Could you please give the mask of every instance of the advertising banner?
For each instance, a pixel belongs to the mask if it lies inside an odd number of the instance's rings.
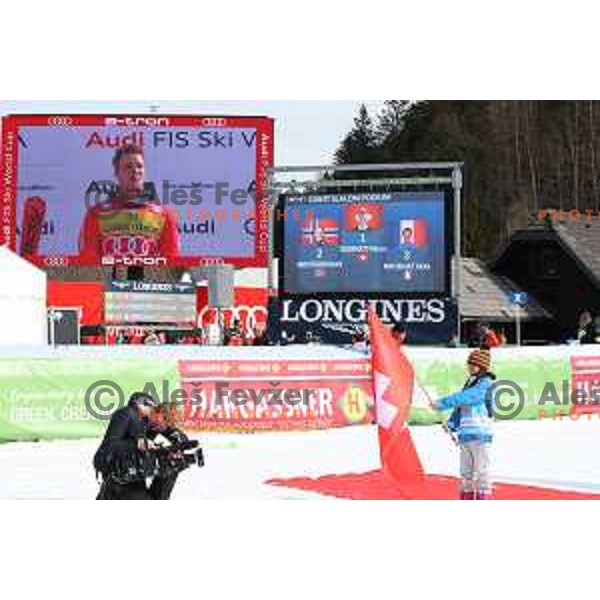
[[[347,361],[337,360],[318,361],[302,360],[289,361],[276,359],[268,361],[180,361],[179,370],[183,388],[186,392],[184,415],[185,426],[190,429],[247,431],[327,428],[374,422],[373,397],[370,361],[362,360]]]
[[[371,423],[374,418],[372,381],[370,357],[345,359],[333,348],[331,359],[311,360],[309,345],[302,360],[281,358],[286,348],[240,348],[240,353],[252,353],[253,360],[213,360],[212,349],[201,358],[178,358],[176,353],[158,352],[144,356],[112,355],[101,349],[86,356],[69,355],[51,358],[0,358],[0,441],[93,437],[102,435],[108,421],[93,414],[120,401],[114,383],[122,390],[123,399],[147,386],[164,401],[179,402],[185,428],[193,430],[250,432],[324,428]],[[571,380],[571,357],[566,349],[531,350],[525,349],[501,349],[493,353],[492,368],[500,381],[514,382],[523,391],[523,406],[513,414],[515,419],[539,419],[541,408],[551,417],[553,410],[570,403],[570,388],[600,386],[600,356],[573,360],[574,370]],[[466,379],[465,362],[470,349],[428,349],[408,348],[408,355],[415,368],[416,380],[410,424],[432,424],[443,417],[427,409],[427,397],[435,399],[461,389]],[[559,398],[560,407],[552,402],[539,404],[541,398]],[[502,399],[517,403],[517,395]]]
[[[148,357],[109,356],[105,354],[100,357],[70,357],[23,359],[0,359],[0,442],[27,440],[97,437],[103,435],[109,416],[117,407],[125,404],[131,393],[143,389],[149,381],[153,383],[160,394],[166,380],[172,388],[176,388],[175,373],[175,361],[166,357],[159,359]]]
[[[492,370],[501,384],[497,390],[498,398],[504,407],[513,407],[512,419],[535,419],[540,417],[540,410],[546,410],[547,416],[552,416],[553,408],[560,409],[562,405],[540,402],[544,395],[549,393],[563,401],[563,390],[568,387],[571,375],[570,359],[567,350],[556,352],[546,352],[542,349],[518,349],[507,348],[500,350],[492,351]],[[472,349],[409,349],[409,358],[415,367],[417,380],[413,400],[412,423],[431,423],[434,416],[427,407],[426,397],[434,399],[459,391],[465,383],[467,378],[466,364],[467,356]]]
[[[571,383],[573,398],[573,407],[575,411],[583,413],[600,412],[600,356],[575,356],[571,358]]]
[[[285,332],[287,338],[300,342],[305,340],[308,332],[317,337],[324,343],[337,344],[350,344],[354,335],[365,331],[368,307],[373,306],[381,320],[387,324],[401,323],[406,327],[409,344],[447,345],[456,331],[458,313],[456,303],[448,298],[419,298],[391,297],[380,299],[368,299],[364,297],[329,297],[311,296],[309,297],[285,297],[271,300],[269,315],[271,322],[271,331]]]

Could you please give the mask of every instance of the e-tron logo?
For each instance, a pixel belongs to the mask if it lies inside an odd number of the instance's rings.
[[[162,257],[115,257],[110,256],[106,257],[102,257],[102,266],[115,266],[119,265],[128,266],[167,266],[167,259]]]
[[[201,119],[202,126],[207,127],[225,127],[227,124],[227,119],[220,117],[209,117]]]
[[[166,126],[170,126],[170,119],[167,117],[107,117],[105,120],[105,126],[129,126],[127,127],[144,126],[149,127]]]

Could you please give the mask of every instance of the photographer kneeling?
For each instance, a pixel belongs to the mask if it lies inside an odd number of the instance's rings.
[[[103,440],[94,457],[94,465],[96,472],[102,474],[102,483],[97,500],[168,500],[175,485],[179,472],[187,468],[193,462],[197,462],[199,466],[203,466],[202,450],[197,450],[193,455],[186,455],[184,451],[197,447],[197,442],[189,440],[185,434],[171,423],[164,413],[164,407],[159,405],[151,396],[142,392],[136,392],[131,396],[127,406],[115,412],[112,416]],[[169,447],[155,446],[153,441],[159,434],[171,443]],[[151,479],[150,486],[145,482]]]

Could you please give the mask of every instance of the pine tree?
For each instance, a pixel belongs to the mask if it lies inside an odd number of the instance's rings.
[[[408,110],[410,106],[410,102],[406,100],[385,100],[383,109],[377,118],[377,125],[376,132],[378,145],[383,148],[387,146],[393,146],[394,142],[400,135],[404,127]]]
[[[359,114],[354,120],[354,127],[344,138],[335,154],[335,159],[338,164],[351,164],[370,163],[375,162],[377,155],[377,137],[374,125],[372,120],[365,105],[363,103],[359,109]]]

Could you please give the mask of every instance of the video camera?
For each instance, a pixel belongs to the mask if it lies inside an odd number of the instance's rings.
[[[200,448],[197,440],[192,440],[186,439],[181,441],[176,441],[166,446],[158,446],[154,449],[149,451],[149,455],[154,455],[156,470],[155,475],[164,475],[176,472],[180,472],[195,464],[200,468],[204,466],[204,457],[202,448]]]
[[[204,466],[203,450],[199,446],[198,441],[185,438],[173,440],[169,445],[159,445],[145,452],[136,451],[123,454],[113,459],[108,475],[110,479],[119,484],[125,485],[157,476],[164,477],[180,473],[196,463],[199,468]]]

